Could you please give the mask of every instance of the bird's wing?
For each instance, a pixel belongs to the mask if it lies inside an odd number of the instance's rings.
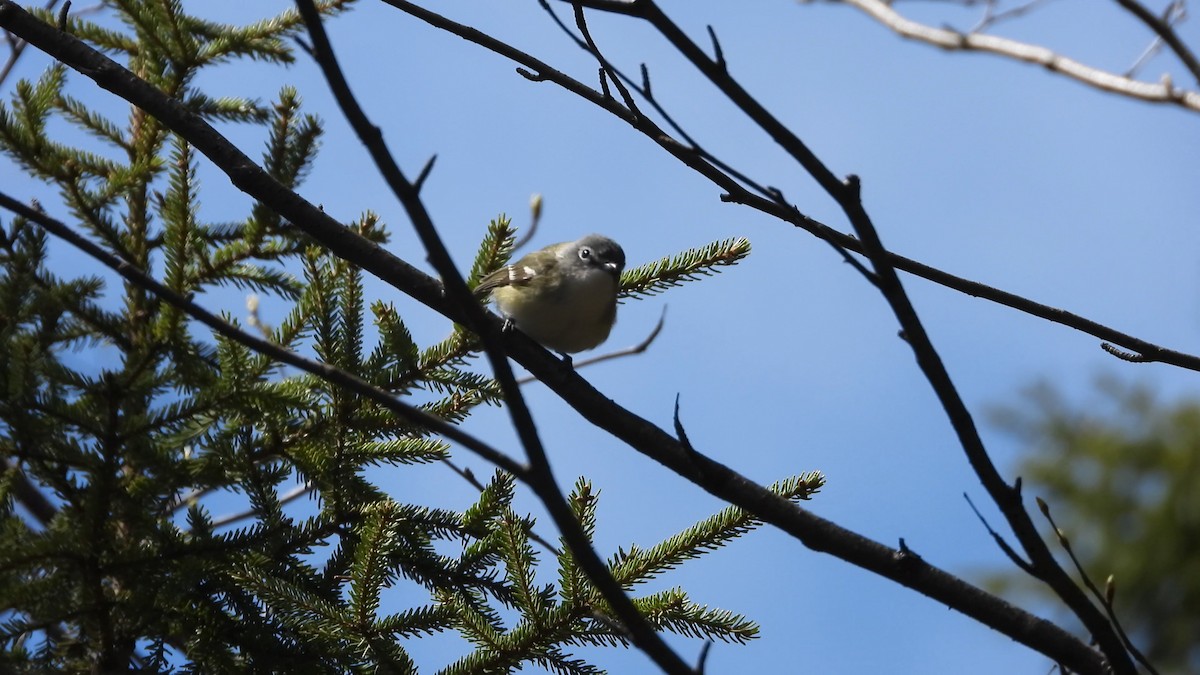
[[[484,277],[474,289],[474,293],[479,297],[484,297],[494,289],[505,286],[521,286],[531,284],[538,274],[523,258],[515,263],[500,268]],[[551,259],[545,271],[547,272],[557,265],[557,259]]]

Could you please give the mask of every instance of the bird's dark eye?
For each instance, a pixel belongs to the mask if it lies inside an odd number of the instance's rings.
[[[581,259],[585,260],[591,257],[592,253],[591,249],[587,247],[583,247],[579,250],[578,254]]]

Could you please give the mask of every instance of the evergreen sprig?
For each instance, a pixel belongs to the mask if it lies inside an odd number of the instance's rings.
[[[598,672],[588,663],[571,657],[562,648],[571,645],[626,645],[626,634],[609,616],[603,600],[579,570],[567,548],[557,556],[559,586],[539,585],[533,575],[538,559],[528,537],[533,521],[517,517],[504,505],[511,496],[511,479],[495,478],[478,505],[478,518],[498,519],[501,529],[472,545],[474,556],[486,550],[502,559],[506,572],[505,581],[514,591],[507,605],[520,611],[521,618],[510,627],[479,593],[461,594],[445,598],[457,615],[457,626],[477,649],[445,669],[442,673],[506,672],[527,661],[561,672]],[[626,587],[645,582],[683,561],[716,549],[762,524],[751,515],[732,506],[647,551],[635,546],[618,554],[610,564],[613,573]],[[738,614],[697,604],[682,589],[674,588],[633,600],[654,627],[687,636],[741,643],[757,637],[758,625]],[[773,492],[794,500],[808,499],[821,487],[824,478],[815,472],[804,476],[790,478],[770,486]],[[597,496],[589,482],[581,478],[569,498],[582,522],[593,525]],[[488,494],[505,497],[499,503]]]
[[[507,263],[512,254],[516,236],[516,231],[511,225],[511,219],[502,214],[498,218],[489,222],[488,228],[467,278],[468,285],[473,287],[485,276]]]
[[[646,550],[633,546],[610,561],[616,579],[626,586],[647,581],[689,560],[718,549],[762,525],[762,521],[739,507],[731,506]],[[782,497],[795,501],[808,500],[824,485],[824,478],[819,472],[812,472],[807,475],[789,478],[771,485],[768,489]]]
[[[622,274],[620,297],[638,299],[655,295],[687,282],[719,273],[723,267],[735,265],[750,253],[750,241],[744,238],[731,238],[715,242],[627,270]]]

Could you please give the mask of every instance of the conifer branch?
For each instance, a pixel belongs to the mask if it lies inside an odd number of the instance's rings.
[[[470,271],[466,278],[468,286],[474,288],[483,277],[506,264],[513,252],[515,244],[516,232],[512,227],[510,219],[501,214],[497,219],[490,221],[485,237],[480,246]]]
[[[723,267],[735,265],[750,253],[750,241],[744,238],[731,238],[688,250],[674,256],[661,259],[656,262],[641,265],[622,274],[620,297],[639,299],[656,295],[670,288],[679,286],[688,281],[692,281],[719,273]]]
[[[731,506],[648,549],[642,549],[635,546],[610,562],[616,578],[625,586],[648,581],[688,560],[697,558],[705,553],[720,548],[744,534],[761,526],[763,522],[751,513],[737,506]],[[803,476],[789,478],[771,485],[768,489],[782,497],[793,501],[808,500],[823,486],[826,479],[816,471]]]
[[[171,290],[129,263],[114,256],[71,230],[68,226],[13,199],[9,195],[0,193],[0,206],[19,214],[112,270],[130,282],[149,291],[226,338],[274,360],[291,366],[371,400],[414,424],[457,442],[492,463],[519,477],[527,476],[528,469],[506,455],[450,424],[403,402],[354,375],[324,363],[314,361],[282,348],[272,342],[241,330],[213,314],[187,298]]]
[[[696,604],[680,589],[674,588],[637,599],[638,606],[658,628],[686,636],[709,640],[714,639],[742,644],[756,638],[760,627],[743,616],[727,610],[713,609]]]

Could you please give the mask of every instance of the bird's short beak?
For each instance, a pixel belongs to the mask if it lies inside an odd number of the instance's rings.
[[[610,273],[616,274],[618,269],[617,263],[613,262],[608,262],[604,264],[605,270]]]

